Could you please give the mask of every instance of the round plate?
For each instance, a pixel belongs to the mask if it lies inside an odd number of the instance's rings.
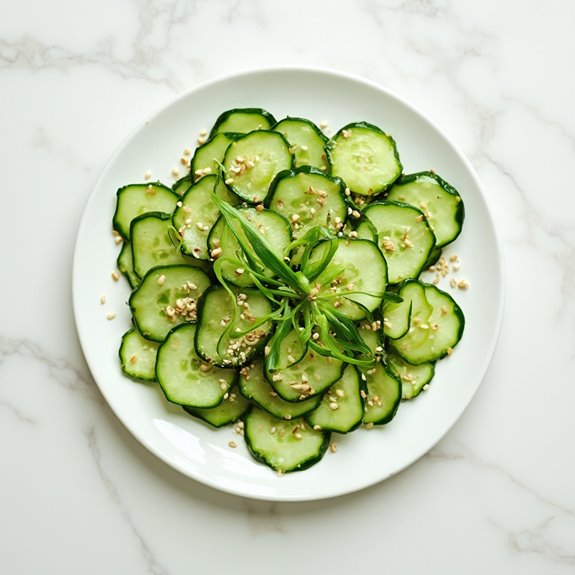
[[[79,337],[88,365],[103,395],[120,420],[143,445],[169,465],[196,480],[223,491],[265,500],[311,500],[331,497],[359,490],[393,475],[419,459],[449,430],[469,403],[482,380],[494,350],[502,315],[503,293],[501,265],[495,230],[478,181],[468,161],[436,126],[402,99],[367,81],[328,71],[305,69],[276,69],[245,73],[210,82],[178,98],[149,119],[128,138],[109,162],[89,198],[77,237],[73,275],[74,310]],[[193,148],[199,131],[208,129],[222,111],[239,107],[263,107],[279,119],[288,115],[308,118],[318,123],[327,121],[333,132],[349,122],[366,121],[379,126],[395,138],[406,173],[433,169],[459,190],[465,202],[466,216],[463,232],[447,252],[460,254],[461,266],[455,277],[469,279],[469,290],[451,290],[448,277],[442,280],[439,287],[452,292],[467,318],[464,336],[452,357],[437,363],[436,375],[428,391],[412,401],[403,403],[391,424],[370,430],[361,429],[347,436],[334,436],[338,449],[309,470],[281,476],[253,460],[231,427],[214,430],[187,415],[182,409],[167,402],[156,385],[136,382],[124,377],[119,369],[118,352],[121,336],[131,326],[128,306],[129,287],[123,277],[118,283],[111,279],[119,249],[111,235],[116,189],[128,183],[142,182],[148,169],[153,178],[172,184],[171,172],[186,147]],[[239,447],[230,449],[228,441],[235,440]],[[117,314],[114,320],[105,319],[110,311]],[[107,302],[99,303],[105,293]]]

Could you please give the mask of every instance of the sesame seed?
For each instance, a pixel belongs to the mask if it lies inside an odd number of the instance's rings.
[[[467,279],[464,278],[457,283],[457,287],[460,289],[466,289],[469,287],[469,283]]]
[[[105,304],[107,300],[107,296],[104,294],[103,293],[100,297],[99,301],[101,305],[103,305]]]
[[[234,441],[230,441],[229,440],[228,445],[231,448],[235,448],[237,447],[237,443]]]
[[[137,362],[138,358],[137,354],[135,354],[131,356],[129,360],[131,364],[135,364]]]
[[[118,272],[115,271],[111,273],[111,278],[112,276],[113,281],[118,281],[120,276],[119,276]]]
[[[229,185],[233,184],[234,180],[233,178],[228,178],[225,180],[225,184],[228,185]]]
[[[331,453],[336,453],[337,449],[337,444],[334,442],[330,442],[329,449]]]
[[[303,437],[304,436],[300,433],[298,432],[297,431],[294,435],[295,438],[299,440],[301,440]]]
[[[339,409],[339,404],[337,402],[333,401],[328,404],[330,409],[335,411]]]
[[[114,312],[110,312],[106,315],[106,319],[108,320],[112,320],[115,319],[116,315],[116,313]]]
[[[144,173],[144,179],[147,180],[151,179],[152,175],[152,172],[148,170]]]

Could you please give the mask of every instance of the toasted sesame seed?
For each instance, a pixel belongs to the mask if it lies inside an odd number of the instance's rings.
[[[118,272],[114,271],[111,274],[113,281],[118,281],[120,276],[119,276]]]
[[[230,441],[229,440],[228,445],[231,448],[235,448],[237,447],[237,443],[234,441]]]
[[[331,453],[336,453],[337,449],[337,444],[334,442],[330,442],[329,449]]]
[[[129,360],[131,364],[135,364],[137,362],[138,358],[137,354],[133,354],[130,358]]]
[[[110,312],[106,315],[106,319],[108,320],[112,320],[115,319],[116,315],[116,313],[114,312]]]
[[[211,257],[215,259],[222,255],[222,249],[218,247],[219,248],[214,248],[211,252]]]
[[[466,289],[469,287],[469,283],[467,279],[464,278],[457,283],[457,287],[460,289]]]
[[[104,294],[103,293],[100,297],[99,301],[101,305],[103,305],[105,304],[107,300],[107,296]]]

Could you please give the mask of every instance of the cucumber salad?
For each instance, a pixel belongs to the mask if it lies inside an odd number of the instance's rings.
[[[134,379],[158,383],[167,400],[180,406],[192,416],[216,428],[231,424],[254,458],[281,474],[304,469],[320,461],[327,450],[335,452],[337,434],[389,424],[402,403],[419,395],[433,379],[437,361],[451,354],[463,335],[464,315],[452,296],[432,282],[423,281],[422,273],[443,260],[442,250],[457,238],[463,226],[464,208],[460,193],[433,171],[405,174],[395,142],[389,134],[367,122],[351,122],[329,138],[309,119],[288,117],[278,121],[266,110],[246,107],[223,112],[185,163],[190,172],[170,187],[158,182],[131,183],[118,190],[112,229],[122,247],[116,264],[133,289],[128,301],[134,325],[123,336],[119,351],[122,372]]]

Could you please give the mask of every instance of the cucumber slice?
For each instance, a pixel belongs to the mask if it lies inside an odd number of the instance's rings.
[[[352,192],[360,195],[371,196],[387,189],[400,175],[402,171],[402,167],[394,140],[379,128],[366,122],[350,123],[340,130],[329,143],[327,147],[328,156],[331,163],[331,173],[343,179]]]
[[[192,179],[190,174],[187,174],[175,182],[172,186],[172,190],[179,196],[183,196],[188,189],[192,184]]]
[[[131,288],[135,288],[140,282],[140,278],[134,271],[133,263],[132,244],[128,241],[124,241],[117,259],[117,266],[120,272],[126,277]]]
[[[344,193],[345,186],[340,179],[331,177],[316,169],[309,166],[305,166],[297,169],[280,172],[271,185],[269,193],[266,199],[266,206],[275,211],[286,216],[291,223],[294,238],[299,239],[314,226],[321,226],[331,231],[334,235],[341,230],[347,218],[347,206]]]
[[[321,460],[329,444],[330,434],[325,432],[315,430],[302,418],[298,418],[287,421],[277,418],[258,408],[253,407],[246,416],[244,422],[245,426],[244,435],[248,448],[254,457],[280,473],[286,473],[306,469]]]
[[[407,362],[396,353],[391,352],[388,356],[389,365],[399,377],[402,385],[402,399],[407,400],[415,398],[427,386],[434,376],[435,370],[435,362],[429,362],[418,365],[414,365]]]
[[[382,308],[383,318],[383,331],[386,337],[393,339],[398,339],[406,334],[410,327],[410,321],[413,303],[411,299],[407,298],[400,302],[390,301],[385,301]]]
[[[147,184],[131,184],[118,189],[116,207],[113,219],[113,227],[117,231],[126,239],[130,239],[130,225],[133,219],[142,214],[150,212],[161,212],[171,214],[175,209],[178,196],[174,191],[158,182]]]
[[[187,322],[194,323],[196,319],[196,308],[199,297],[211,284],[210,277],[203,271],[193,266],[185,265],[175,265],[171,266],[159,266],[148,271],[137,288],[132,293],[129,299],[129,303],[135,324],[142,335],[147,339],[160,342],[164,341],[170,330],[181,323]]]
[[[378,245],[388,264],[388,282],[394,285],[406,279],[418,277],[435,245],[435,237],[422,212],[413,206],[404,203],[383,201],[371,204],[364,210],[364,214],[373,224],[377,230],[378,240]]]
[[[442,247],[450,243],[460,234],[464,219],[464,205],[461,197],[456,189],[433,172],[422,172],[404,176],[394,184],[388,195],[388,200],[394,200],[408,203],[417,207],[424,213],[436,238],[436,247]]]
[[[275,118],[266,110],[259,108],[237,108],[223,112],[217,119],[210,133],[210,138],[219,133],[237,133],[244,134],[255,130],[270,129],[276,122]]]
[[[386,261],[375,243],[368,240],[337,238],[337,249],[330,263],[315,281],[317,286],[321,286],[318,298],[332,303],[333,307],[352,320],[360,320],[380,306],[386,289],[387,271]],[[311,252],[309,259],[310,263],[318,262],[324,256],[328,247],[328,242],[321,242]]]
[[[292,151],[295,157],[294,163],[295,167],[306,166],[312,166],[324,171],[329,170],[329,163],[325,147],[328,141],[327,137],[323,133],[314,123],[304,118],[288,117],[274,125],[272,129],[282,134],[289,143]]]
[[[131,222],[130,232],[132,244],[133,267],[135,273],[142,278],[151,268],[161,265],[187,264],[186,260],[172,238],[173,229],[171,215],[157,212],[152,212],[137,217]]]
[[[289,145],[283,136],[277,132],[266,130],[258,130],[247,134],[236,140],[229,145],[224,156],[223,165],[225,173],[225,181],[229,188],[244,201],[254,204],[263,202],[268,192],[269,187],[275,176],[283,170],[291,169],[293,162],[293,157],[289,150]]]
[[[364,402],[362,396],[362,389],[365,395],[366,391],[357,369],[349,364],[345,369],[341,378],[329,388],[323,397],[320,406],[305,418],[314,429],[320,429],[326,431],[334,431],[340,433],[347,433],[357,428],[362,422],[364,411]]]
[[[389,423],[395,416],[400,404],[402,392],[401,382],[395,374],[381,362],[376,362],[373,366],[365,371],[363,375],[365,378],[367,389],[367,395],[365,399],[365,403],[363,419],[363,423],[379,425]]]
[[[215,265],[221,265],[221,271],[224,279],[240,287],[254,286],[254,282],[249,274],[245,272],[244,261],[237,256],[243,253],[239,243],[233,232],[227,225],[224,218],[220,217],[213,227],[209,235],[208,241],[210,252],[219,248],[221,251],[218,257],[222,261]],[[238,208],[239,212],[247,221],[251,222],[268,241],[270,246],[279,258],[283,258],[285,250],[292,240],[290,224],[284,216],[271,210],[265,209],[249,207]],[[265,275],[271,278],[273,276],[270,270],[266,270]],[[249,245],[248,239],[243,236],[245,243]]]
[[[400,287],[398,294],[404,300],[396,307],[392,316],[384,314],[384,333],[401,334],[394,339],[390,338],[389,344],[399,351],[417,347],[423,343],[427,338],[430,319],[433,309],[427,299],[424,284],[416,280],[407,280]],[[409,310],[409,315],[406,320],[407,310]]]
[[[436,246],[431,252],[428,258],[423,267],[423,270],[427,270],[438,262],[442,255],[443,251],[441,247],[438,248],[436,244]]]
[[[196,324],[184,324],[173,329],[158,349],[156,365],[156,377],[167,399],[176,404],[199,408],[210,408],[219,405],[237,378],[237,373],[233,370],[219,368],[204,362],[196,354],[194,344],[196,329]]]
[[[223,401],[215,407],[211,408],[194,408],[184,406],[184,410],[189,414],[209,424],[214,427],[219,428],[234,422],[242,417],[250,407],[250,402],[237,392],[237,387],[233,387],[224,397]]]
[[[234,301],[225,288],[213,284],[205,293],[201,300],[198,313],[198,327],[195,340],[197,354],[206,361],[222,367],[233,367],[242,365],[250,361],[263,348],[272,328],[271,320],[263,321],[272,311],[270,302],[258,290],[252,289],[234,290]],[[236,332],[249,330],[246,334],[240,337],[232,337]]]
[[[299,417],[312,411],[318,407],[321,401],[321,396],[312,397],[312,398],[296,402],[287,401],[281,398],[265,377],[263,363],[261,360],[257,360],[248,367],[244,367],[240,372],[239,389],[242,395],[247,399],[272,415],[279,418],[288,420]]]
[[[173,226],[181,237],[181,249],[183,253],[201,260],[208,260],[210,256],[208,248],[208,239],[210,231],[220,215],[219,210],[211,197],[214,193],[223,200],[233,204],[237,203],[236,199],[221,182],[220,178],[214,174],[203,177],[188,188],[175,209],[172,219]]]
[[[406,335],[389,343],[400,357],[412,364],[417,365],[438,360],[450,354],[462,337],[465,322],[463,313],[452,297],[447,293],[432,285],[413,281],[413,290],[417,284],[420,294],[413,298],[413,306],[411,318],[411,326]],[[401,295],[405,290],[400,290]]]
[[[157,350],[159,344],[146,339],[140,334],[136,328],[132,328],[123,335],[121,345],[119,351],[121,369],[127,375],[132,378],[147,381],[156,381],[155,369]]]
[[[270,372],[269,360],[272,355],[267,355],[265,364],[266,376],[275,391],[285,400],[295,402],[309,398],[320,394],[341,377],[344,366],[342,362],[334,358],[322,356],[307,347],[300,339],[295,330],[291,330],[279,344],[279,360],[276,371]],[[278,329],[268,344],[270,348],[276,345],[275,339],[281,336]]]
[[[225,152],[230,143],[242,135],[241,134],[220,132],[216,134],[203,144],[197,148],[191,161],[190,172],[195,181],[209,174],[217,174],[219,171],[219,167],[223,160]]]

